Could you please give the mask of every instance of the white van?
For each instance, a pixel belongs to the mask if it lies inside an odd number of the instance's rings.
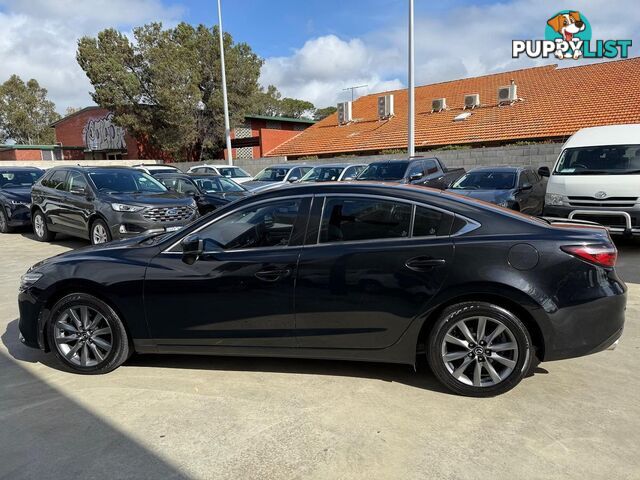
[[[612,234],[640,235],[640,124],[586,128],[578,131],[564,144],[556,164],[551,172],[544,166],[538,172],[542,175],[550,175],[545,198],[544,216],[557,217],[596,222],[607,227]]]

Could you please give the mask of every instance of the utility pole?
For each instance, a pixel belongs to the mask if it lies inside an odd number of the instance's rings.
[[[344,88],[343,91],[347,91],[350,90],[351,92],[351,100],[353,103],[354,99],[354,91],[359,88],[363,88],[368,86],[368,84],[364,84],[366,85],[361,85]]]
[[[225,129],[226,145],[229,165],[233,165],[233,157],[230,133],[230,126],[227,94],[226,77],[224,53],[223,28],[222,23],[221,0],[217,0],[217,4],[218,8],[219,30],[220,53],[221,67],[221,76],[223,96],[224,112]]]
[[[409,0],[408,52],[408,156],[410,157],[415,156],[415,96],[414,73],[414,0]]]

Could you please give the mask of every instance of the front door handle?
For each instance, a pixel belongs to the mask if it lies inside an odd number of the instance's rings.
[[[268,282],[275,282],[281,279],[290,275],[291,270],[286,268],[266,268],[254,274],[254,276],[260,280]]]
[[[423,271],[427,271],[435,267],[445,265],[447,260],[441,258],[421,257],[416,257],[409,260],[404,265],[411,270],[420,272]]]

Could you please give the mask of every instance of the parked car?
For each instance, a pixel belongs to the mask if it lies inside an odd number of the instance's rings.
[[[104,373],[117,368],[133,352],[328,358],[413,364],[425,355],[436,377],[455,393],[474,396],[489,396],[505,392],[518,384],[538,360],[556,360],[591,354],[615,345],[623,330],[627,288],[614,269],[617,253],[606,230],[598,226],[575,228],[566,221],[556,226],[541,219],[447,193],[398,185],[344,182],[296,185],[252,196],[221,208],[176,233],[125,240],[111,246],[65,253],[37,264],[22,277],[19,296],[21,341],[29,346],[52,351],[63,364],[79,373]]]
[[[188,173],[204,174],[214,174],[230,178],[236,183],[241,184],[253,180],[252,176],[242,168],[236,166],[222,165],[212,165],[207,164],[191,167],[188,171]]]
[[[579,130],[564,144],[552,172],[546,166],[540,169],[539,174],[549,176],[544,212],[546,216],[557,217],[596,222],[607,227],[612,234],[640,235],[640,124],[597,127]]]
[[[16,227],[31,225],[30,205],[31,203],[31,186],[45,173],[41,169],[30,167],[0,167],[0,233],[9,233]]]
[[[354,180],[368,165],[362,164],[334,163],[316,166],[306,173],[298,182],[304,183],[309,182],[347,181]]]
[[[448,191],[497,204],[497,205],[531,215],[541,215],[543,211],[546,183],[542,177],[532,169],[528,167],[483,167],[470,170],[452,184]]]
[[[150,175],[154,176],[161,173],[183,173],[179,168],[169,165],[163,164],[140,164],[132,167],[138,170],[142,171]]]
[[[376,162],[371,163],[356,179],[362,181],[386,181],[418,185],[441,189],[446,189],[452,182],[456,180],[465,173],[464,168],[447,169],[438,158],[419,158],[413,157],[407,160],[392,160]]]
[[[127,167],[79,167],[53,167],[34,185],[31,192],[32,200],[31,211],[36,239],[40,241],[52,241],[57,233],[64,233],[89,240],[94,244],[106,243],[112,240],[143,234],[178,230],[199,216],[194,199],[167,190],[165,186],[146,173]]]
[[[209,174],[158,174],[154,177],[170,190],[184,195],[191,196],[196,200],[199,212],[202,216],[222,206],[251,194],[248,190],[230,179],[219,175]]]
[[[245,182],[244,186],[253,192],[263,191],[280,186],[295,182],[301,179],[313,167],[303,164],[286,164],[274,165],[266,168],[256,175],[252,181]]]

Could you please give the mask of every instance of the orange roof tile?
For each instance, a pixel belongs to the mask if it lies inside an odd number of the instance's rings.
[[[614,124],[640,123],[640,58],[629,59],[565,68],[550,65],[417,87],[415,91],[416,107],[416,125],[415,142],[416,148],[448,145],[498,142],[566,137],[585,127]],[[353,104],[353,123],[337,126],[337,114],[332,115],[310,127],[297,136],[268,152],[268,156],[294,156],[376,151],[407,146],[407,89],[390,92],[394,94],[395,116],[385,122],[377,119],[377,94],[360,97]],[[509,85],[512,78],[517,84],[519,101],[510,106],[497,106],[497,88]],[[453,118],[463,111],[464,94],[479,93],[481,106],[474,109],[467,120],[454,122]],[[448,110],[431,114],[431,100],[446,96]]]

